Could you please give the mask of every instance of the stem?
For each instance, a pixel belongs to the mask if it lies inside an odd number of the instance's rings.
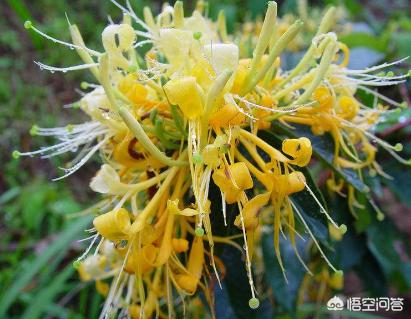
[[[167,156],[156,147],[147,135],[139,123],[128,110],[126,107],[121,107],[119,110],[119,114],[122,118],[127,126],[144,148],[153,156],[161,162],[169,166],[183,166],[188,165],[186,161],[179,160],[175,160]]]

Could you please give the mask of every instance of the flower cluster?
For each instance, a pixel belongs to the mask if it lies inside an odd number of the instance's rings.
[[[276,32],[277,5],[269,1],[266,16],[255,37],[255,45],[250,58],[240,48],[242,40],[227,34],[223,12],[215,23],[205,15],[204,3],[200,2],[190,17],[185,15],[182,2],[178,1],[173,7],[166,4],[158,16],[154,18],[149,8],[144,8],[144,19],[138,18],[129,4],[125,7],[112,0],[125,14],[122,22],[108,25],[102,32],[103,53],[87,48],[76,25],[69,24],[72,43],[66,43],[48,36],[26,21],[25,26],[58,43],[74,48],[85,64],[64,68],[53,67],[38,63],[41,68],[54,72],[89,69],[95,78],[95,83],[81,83],[84,94],[77,104],[90,118],[89,122],[50,129],[33,126],[32,135],[55,136],[61,142],[30,153],[15,152],[15,156],[40,154],[49,157],[80,149],[62,178],[74,173],[97,152],[104,163],[90,183],[90,188],[104,197],[90,212],[98,212],[93,221],[89,248],[75,263],[82,280],[94,280],[98,291],[107,297],[101,316],[127,315],[133,318],[148,318],[174,313],[176,307],[201,291],[208,302],[212,302],[211,281],[220,281],[225,267],[214,253],[215,243],[237,246],[244,254],[250,289],[250,308],[258,308],[259,302],[253,279],[252,266],[262,227],[270,227],[274,235],[275,254],[284,273],[279,241],[281,234],[288,236],[295,248],[297,216],[330,267],[341,280],[342,273],[331,265],[290,196],[301,191],[307,191],[336,232],[342,234],[347,230],[345,225],[337,225],[310,188],[302,171],[310,162],[313,149],[308,137],[283,139],[281,148],[276,148],[259,137],[258,131],[269,129],[272,122],[289,127],[294,124],[309,126],[315,135],[330,134],[335,142],[335,166],[358,170],[368,168],[376,173],[384,174],[375,159],[378,144],[403,161],[396,153],[401,145],[392,146],[373,135],[372,130],[382,113],[388,112],[388,105],[400,106],[368,87],[397,84],[406,77],[379,72],[390,63],[363,70],[348,70],[349,50],[331,30],[336,19],[336,10],[332,7],[326,12],[306,52],[296,67],[288,71],[281,70],[281,55],[299,34],[304,24],[298,19],[280,32]],[[211,215],[221,214],[227,226],[227,205],[237,205],[237,214],[233,223],[241,232],[242,247],[231,237],[214,236]],[[209,193],[210,187],[216,187],[221,191],[222,210],[213,212]],[[375,95],[375,106],[365,106],[355,95],[358,89]],[[340,194],[346,190],[344,181],[333,175],[328,182],[329,188]],[[353,193],[347,185],[353,203]],[[301,262],[310,271],[294,249]]]

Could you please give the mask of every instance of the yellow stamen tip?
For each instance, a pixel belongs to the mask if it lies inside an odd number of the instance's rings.
[[[249,302],[249,307],[252,309],[256,309],[258,308],[260,303],[258,299],[254,297],[250,299]]]
[[[31,21],[29,20],[28,20],[24,22],[24,28],[27,29],[31,29],[32,27],[33,26]]]
[[[345,224],[341,224],[339,227],[340,232],[343,234],[345,234],[347,231],[347,226]]]
[[[81,265],[81,261],[77,260],[76,259],[73,263],[73,268],[78,269],[79,269],[80,265]]]
[[[204,229],[201,227],[197,227],[195,230],[195,235],[198,237],[202,237],[204,234]]]
[[[381,212],[377,213],[377,217],[376,215],[378,221],[383,221],[385,219],[385,215],[382,213]]]
[[[199,40],[202,36],[202,33],[198,31],[193,33],[193,37],[195,40]]]
[[[30,135],[33,136],[37,135],[38,133],[38,131],[39,127],[37,125],[33,125],[30,130]]]
[[[194,164],[201,164],[203,162],[203,158],[202,158],[201,154],[193,154],[193,155],[192,159]]]
[[[394,147],[395,151],[399,152],[403,150],[403,145],[401,143],[397,143]]]
[[[88,83],[83,81],[80,85],[81,89],[85,90],[88,89],[89,86]]]
[[[336,272],[335,270],[335,275],[340,276],[342,277],[344,273],[343,272],[342,270],[337,270]]]
[[[20,157],[21,153],[18,151],[16,150],[12,152],[12,156],[14,159],[18,159]]]

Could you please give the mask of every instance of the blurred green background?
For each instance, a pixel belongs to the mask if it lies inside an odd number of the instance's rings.
[[[78,99],[80,95],[76,91],[81,81],[89,79],[86,72],[74,72],[66,74],[41,71],[32,61],[40,61],[48,65],[67,66],[81,63],[75,52],[46,40],[22,27],[25,20],[32,20],[39,29],[62,40],[69,41],[66,14],[70,22],[78,24],[86,43],[92,48],[101,49],[100,35],[110,16],[115,22],[122,14],[110,1],[87,0],[35,0],[7,0],[0,3],[0,184],[0,315],[18,318],[97,318],[102,298],[95,292],[93,284],[80,283],[71,264],[73,259],[80,254],[83,248],[76,240],[85,236],[83,230],[89,222],[88,218],[68,219],[67,215],[78,212],[94,203],[96,196],[89,190],[88,182],[97,168],[97,163],[90,163],[69,178],[56,182],[50,182],[51,178],[58,176],[58,167],[63,165],[71,156],[64,156],[50,160],[43,160],[37,157],[13,159],[11,153],[16,149],[23,151],[34,150],[53,141],[29,135],[29,130],[34,123],[42,127],[62,126],[84,120],[82,113],[64,106]],[[341,1],[309,1],[310,6],[322,8],[332,3],[343,6],[347,10],[347,21],[362,22],[353,28],[353,33],[342,38],[351,48],[366,48],[365,53],[360,50],[352,56],[359,68],[370,59],[390,61],[411,55],[411,2],[406,0],[376,1],[345,0]],[[395,238],[388,238],[393,241],[400,237],[407,242],[411,237],[411,173],[389,161],[389,170],[399,178],[395,181],[381,186],[379,201],[395,227]],[[215,16],[220,9],[225,9],[230,30],[234,30],[237,22],[243,21],[251,16],[263,15],[267,1],[210,0],[210,15]],[[381,135],[391,141],[405,141],[406,150],[410,151],[410,111],[407,109],[391,117],[378,128]],[[390,288],[407,296],[411,285],[411,270],[407,269]],[[398,100],[405,100],[410,104],[409,81],[395,89],[386,89],[381,92]],[[161,6],[161,1],[140,1],[134,6],[138,13],[148,4],[156,13]],[[296,1],[278,1],[281,13],[296,12]],[[394,257],[388,257],[388,263],[402,262],[402,258],[410,258],[403,250],[408,248],[400,247],[400,252]],[[354,287],[358,280],[348,277],[348,286],[358,292],[365,287]],[[409,59],[396,71],[407,72],[411,65]],[[397,318],[410,318],[411,312],[404,313]],[[187,8],[193,7],[194,3],[184,1]],[[384,272],[388,281],[392,280],[391,274]],[[384,242],[386,234],[380,234]]]

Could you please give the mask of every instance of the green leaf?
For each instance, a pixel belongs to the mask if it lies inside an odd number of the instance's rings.
[[[346,35],[342,35],[339,39],[341,42],[345,43],[348,47],[352,48],[357,47],[365,47],[381,52],[385,52],[387,48],[387,41],[382,41],[382,39],[373,35],[369,33],[363,33],[357,32],[359,33],[350,33]]]
[[[393,33],[392,38],[397,50],[397,56],[401,58],[405,58],[406,57],[411,56],[411,32],[396,32],[398,33]]]
[[[298,259],[290,241],[281,236],[280,237],[280,245],[281,253],[288,282],[285,281],[283,274],[275,254],[273,242],[273,235],[265,233],[262,237],[262,244],[264,263],[265,272],[267,280],[271,288],[274,298],[275,304],[277,305],[276,312],[285,312],[295,316],[299,289],[306,273],[305,269]],[[304,241],[300,238],[296,238],[297,249],[303,259],[307,260],[307,249],[309,241],[308,240]]]
[[[29,306],[25,311],[21,318],[24,319],[33,319],[40,318],[43,313],[47,308],[53,301],[56,296],[64,289],[64,284],[66,281],[73,273],[75,271],[71,264],[57,274],[53,279],[50,284],[42,289],[36,294],[36,298]]]
[[[411,108],[408,108],[404,109],[398,111],[400,112],[389,112],[383,113],[381,117],[379,122],[376,127],[376,132],[382,132],[397,124],[400,124],[407,121],[407,120],[411,118]]]
[[[365,253],[359,263],[353,268],[362,282],[366,291],[377,297],[387,295],[387,287],[388,283],[385,275],[381,267],[376,259],[371,252],[367,249]]]
[[[380,265],[387,278],[399,288],[406,292],[411,288],[411,262],[404,262],[400,257],[395,248],[395,242],[401,240],[402,236],[387,218],[381,222],[375,222],[368,228],[367,233],[368,237],[367,246]]]
[[[51,198],[57,195],[55,188],[46,183],[45,183],[40,180],[34,183],[23,190],[21,198],[21,215],[25,226],[28,230],[32,230],[36,228],[47,211],[47,205]]]
[[[20,268],[16,270],[16,277],[11,286],[4,289],[3,293],[0,299],[0,318],[4,318],[8,309],[17,298],[24,287],[28,285],[33,278],[41,269],[47,265],[50,260],[55,254],[64,250],[66,251],[70,248],[70,244],[85,228],[91,221],[92,217],[91,216],[87,216],[78,219],[67,225],[63,232],[61,232],[55,241],[39,256],[33,261],[26,261]]]
[[[287,128],[276,122],[272,122],[272,132],[286,135],[287,137],[294,138],[305,137],[310,138],[314,155],[328,167],[333,170],[336,174],[350,184],[356,189],[361,192],[368,192],[369,188],[362,182],[355,171],[350,169],[343,169],[335,167],[334,163],[334,144],[333,140],[329,134],[319,135],[314,135],[309,127],[307,126],[293,124],[294,129]]]
[[[408,167],[401,164],[394,160],[391,160],[384,163],[383,166],[384,171],[389,175],[393,177],[393,179],[383,179],[383,183],[388,186],[391,190],[401,202],[411,208],[411,171]]]

